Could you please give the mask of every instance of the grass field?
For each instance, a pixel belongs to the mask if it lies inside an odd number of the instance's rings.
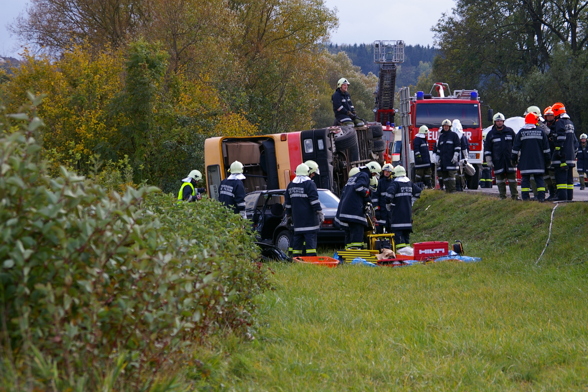
[[[256,338],[250,342],[224,341],[221,350],[199,352],[194,358],[198,365],[188,367],[185,377],[202,390],[270,391],[551,391],[588,390],[588,267],[585,262],[588,256],[588,203],[560,204],[554,212],[552,203],[525,203],[508,200],[501,201],[484,195],[451,194],[429,191],[415,205],[415,231],[410,242],[462,240],[467,255],[481,257],[480,263],[447,262],[398,268],[371,268],[349,265],[332,268],[295,264],[272,264],[274,289],[259,299],[262,311]],[[546,244],[553,212],[551,240],[542,258],[538,259]]]

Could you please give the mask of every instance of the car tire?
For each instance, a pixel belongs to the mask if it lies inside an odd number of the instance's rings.
[[[285,229],[283,230],[282,230],[276,235],[274,243],[275,246],[287,254],[292,244],[292,235],[290,231]]]

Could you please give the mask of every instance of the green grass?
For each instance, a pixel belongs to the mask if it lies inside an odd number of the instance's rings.
[[[195,355],[202,365],[188,367],[187,379],[202,390],[273,391],[376,391],[399,390],[435,391],[555,391],[588,389],[588,268],[584,262],[588,255],[586,248],[588,203],[561,204],[555,211],[551,242],[541,260],[537,261],[547,239],[553,204],[526,203],[495,199],[481,195],[457,194],[448,195],[435,191],[426,193],[415,205],[415,232],[410,241],[463,241],[466,255],[482,257],[481,263],[437,263],[400,268],[371,268],[347,265],[335,269],[296,264],[274,264],[272,278],[275,289],[259,298],[262,313],[255,340],[249,342],[225,341],[217,352],[203,350]]]

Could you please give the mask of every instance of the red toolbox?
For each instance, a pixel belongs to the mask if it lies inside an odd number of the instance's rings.
[[[439,257],[446,256],[448,255],[448,242],[442,241],[431,241],[427,242],[415,243],[413,247],[414,251],[414,260],[422,260]]]

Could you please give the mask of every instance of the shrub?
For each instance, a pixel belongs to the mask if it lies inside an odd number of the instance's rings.
[[[147,390],[161,377],[165,366],[212,333],[234,331],[242,336],[249,333],[254,308],[250,299],[265,288],[264,271],[253,261],[258,254],[245,222],[216,202],[208,200],[201,203],[179,204],[153,187],[127,188],[124,194],[112,192],[63,168],[58,178],[47,177],[45,164],[40,157],[40,147],[30,133],[15,132],[0,140],[0,350],[4,359],[0,366],[0,390],[20,390],[26,388],[94,390]]]

